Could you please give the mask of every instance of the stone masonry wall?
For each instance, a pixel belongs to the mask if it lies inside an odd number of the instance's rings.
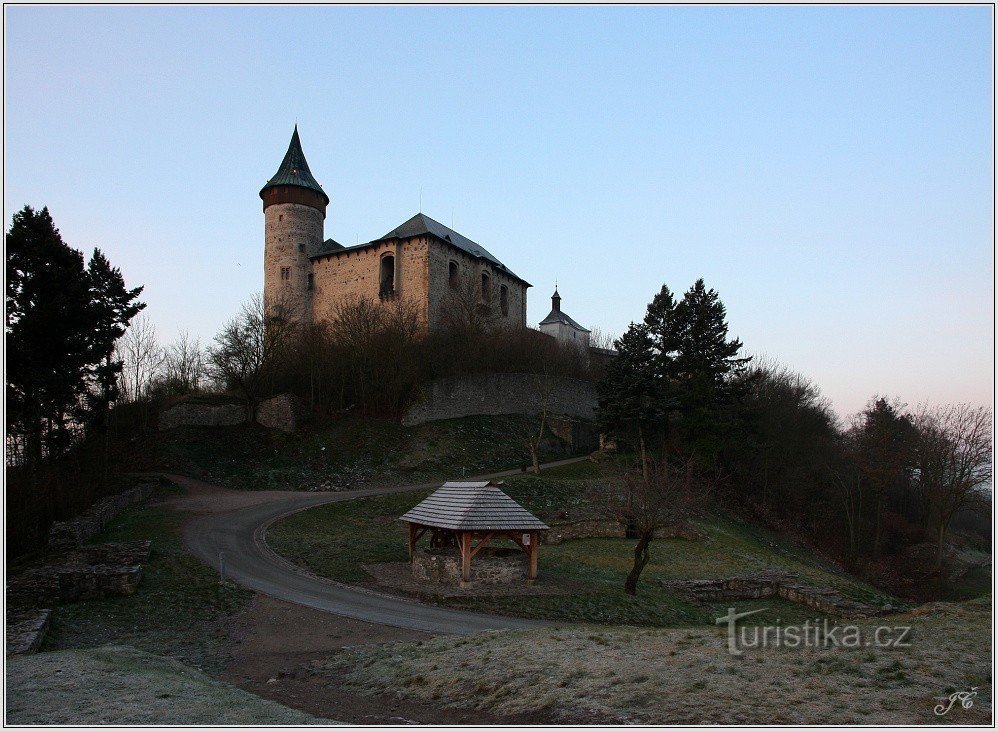
[[[889,611],[890,607],[878,608],[849,599],[832,589],[816,587],[801,583],[796,575],[774,571],[748,576],[732,577],[720,579],[705,579],[661,582],[663,586],[679,592],[699,602],[712,602],[779,597],[831,615],[857,619],[874,616]]]
[[[100,500],[82,514],[68,521],[56,521],[50,526],[48,542],[51,549],[60,549],[78,546],[100,531],[106,524],[126,508],[148,499],[155,488],[153,484],[145,483],[123,492]]]
[[[281,394],[259,404],[256,411],[256,422],[265,427],[289,433],[295,432],[298,427],[302,408],[298,399],[293,394]]]
[[[159,419],[159,429],[164,430],[182,426],[226,426],[244,423],[247,417],[246,405],[238,404],[213,405],[192,403],[182,403],[161,413]]]
[[[365,298],[372,302],[389,304],[393,301],[380,298],[380,266],[382,257],[391,253],[395,258],[395,291],[397,296],[414,308],[423,327],[436,328],[446,322],[446,310],[452,297],[463,296],[464,291],[480,292],[482,271],[489,272],[493,294],[491,303],[499,323],[519,327],[526,327],[526,286],[495,267],[429,237],[418,237],[402,242],[385,242],[359,250],[325,256],[312,262],[315,287],[312,293],[312,315],[315,322],[335,320],[338,306]],[[499,292],[504,285],[508,292],[508,308],[506,316],[501,314]],[[450,261],[458,263],[458,283],[453,289],[449,281]]]
[[[245,404],[231,404],[215,405],[195,403],[182,403],[161,413],[159,417],[159,430],[165,430],[182,426],[231,426],[245,423],[247,419],[247,410]],[[301,402],[292,394],[280,394],[257,404],[256,420],[261,426],[292,433],[298,429],[302,412]]]
[[[471,561],[471,581],[480,584],[508,584],[526,581],[528,570],[526,555],[517,549],[509,552],[489,553],[484,549]],[[412,562],[412,574],[415,579],[438,584],[459,584],[461,580],[461,556],[453,549],[415,549]]]
[[[323,242],[324,218],[323,212],[310,206],[296,203],[284,203],[267,206],[265,213],[264,287],[264,298],[268,308],[276,304],[290,305],[295,311],[295,315],[307,321],[311,316],[313,292],[308,289],[308,276],[312,269],[308,256],[317,253]],[[281,268],[290,268],[290,279],[281,279]]]
[[[434,329],[446,323],[446,311],[456,297],[476,296],[481,290],[481,276],[483,271],[490,275],[492,297],[489,304],[499,325],[511,327],[526,327],[526,306],[527,290],[525,285],[480,259],[476,259],[461,251],[436,241],[430,241],[428,249],[429,326]],[[508,307],[506,316],[502,314],[500,306],[500,289],[504,285],[508,292]],[[458,276],[456,284],[452,286],[450,282],[450,264],[453,260],[458,266]]]
[[[432,421],[475,415],[498,415],[511,414],[536,415],[542,411],[541,389],[534,374],[490,373],[439,379],[423,386],[422,395],[403,417],[403,424],[416,425]],[[576,379],[551,377],[549,383],[550,394],[548,401],[549,414],[560,416],[566,416],[592,420],[595,416],[597,394],[594,384]]]
[[[395,291],[397,296],[416,310],[421,324],[425,326],[427,322],[427,253],[428,241],[424,238],[417,238],[403,243],[387,242],[356,251],[322,257],[312,263],[315,285],[312,305],[314,322],[333,321],[340,306],[364,298],[375,303],[393,304],[393,300],[382,300],[380,296],[380,266],[383,255],[392,254],[395,258]]]

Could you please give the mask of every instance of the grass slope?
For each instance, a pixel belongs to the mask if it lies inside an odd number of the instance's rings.
[[[225,662],[227,637],[218,620],[236,612],[248,602],[251,592],[230,584],[222,585],[216,572],[185,551],[179,537],[179,528],[185,516],[170,509],[150,505],[129,509],[116,518],[92,542],[151,539],[152,551],[135,595],[91,600],[55,607],[52,624],[43,646],[43,650],[95,647],[109,643],[130,645],[160,655],[169,655],[189,665],[212,672],[221,670]]]
[[[444,637],[377,648],[355,648],[317,665],[316,673],[342,679],[361,692],[397,692],[403,697],[502,715],[546,711],[569,723],[718,724],[989,724],[992,712],[990,657],[990,602],[978,601],[936,609],[928,614],[895,615],[883,623],[892,626],[913,625],[910,648],[826,648],[814,647],[746,649],[741,657],[728,654],[724,632],[714,627],[693,630],[621,628],[600,631],[567,628],[484,634],[470,637]],[[972,709],[963,709],[958,702],[944,719],[932,712],[946,695],[975,687],[979,688]],[[874,623],[864,622],[869,637]]]
[[[445,600],[448,606],[527,617],[569,622],[587,622],[652,626],[694,626],[708,624],[725,613],[729,604],[698,606],[660,585],[661,580],[722,577],[774,568],[789,570],[818,585],[832,587],[853,598],[879,605],[898,602],[864,583],[841,572],[813,554],[762,529],[717,513],[700,522],[710,540],[692,542],[679,539],[660,539],[651,543],[652,560],[643,573],[637,597],[627,597],[622,590],[623,579],[631,565],[634,541],[619,539],[573,540],[540,548],[540,577],[567,579],[584,588],[569,595],[495,598],[464,597]],[[360,564],[403,561],[407,558],[403,526],[396,519],[431,491],[327,504],[286,518],[270,528],[267,543],[278,553],[321,576],[352,583],[371,583],[371,579]],[[509,479],[503,489],[526,508],[539,515],[585,503],[594,463],[581,463],[543,472],[540,477],[526,476]],[[770,620],[796,621],[815,616],[814,611],[779,599],[733,603],[741,610],[766,606]]]
[[[156,468],[191,475],[219,484],[242,489],[308,489],[321,485],[350,488],[374,484],[408,484],[501,470],[530,463],[524,435],[536,428],[536,418],[517,416],[456,418],[407,428],[396,421],[356,417],[344,419],[308,432],[284,434],[252,425],[204,428],[179,428],[158,434]],[[568,455],[566,445],[556,437],[548,436],[542,446],[542,458],[554,459]]]
[[[99,725],[272,725],[306,724],[322,722],[309,715],[262,698],[215,680],[174,660],[149,654],[130,647],[107,646],[97,649],[60,651],[8,658],[7,664],[6,723],[18,725],[38,724]]]

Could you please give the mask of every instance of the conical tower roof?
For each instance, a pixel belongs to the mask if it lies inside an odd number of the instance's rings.
[[[288,149],[278,170],[275,174],[260,191],[261,198],[267,189],[279,186],[297,186],[315,191],[322,195],[326,203],[329,204],[329,199],[319,184],[312,175],[302,149],[296,124]]]

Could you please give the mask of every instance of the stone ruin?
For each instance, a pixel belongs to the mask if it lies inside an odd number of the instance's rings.
[[[102,499],[80,515],[68,521],[57,521],[52,524],[49,531],[48,543],[50,548],[57,550],[72,548],[80,545],[99,532],[115,517],[126,508],[144,501],[150,497],[155,489],[155,485],[151,483],[144,483],[118,494]]]
[[[698,579],[661,582],[664,587],[673,590],[698,602],[711,602],[778,597],[806,606],[827,614],[853,619],[862,619],[882,614],[893,609],[888,605],[880,609],[847,598],[835,590],[816,587],[802,583],[797,575],[786,572],[770,571],[753,575],[718,579]]]
[[[625,525],[617,520],[593,515],[590,511],[576,512],[561,511],[544,520],[551,528],[540,537],[544,544],[557,545],[567,540],[593,538],[628,538]],[[655,538],[678,538],[686,540],[706,540],[708,535],[690,523],[684,522],[675,525],[663,527],[655,531]]]
[[[234,403],[212,404],[191,401],[179,404],[162,412],[159,417],[158,427],[161,431],[184,426],[204,426],[208,427],[233,426],[246,423],[249,419],[246,403]],[[292,394],[279,394],[256,404],[254,421],[262,426],[287,433],[292,433],[298,430],[304,410],[301,400]]]
[[[142,540],[116,543],[90,544],[84,543],[102,529],[124,509],[148,499],[156,488],[153,483],[145,483],[119,494],[102,499],[82,514],[71,520],[53,523],[50,529],[48,543],[52,553],[45,559],[30,566],[16,574],[9,575],[6,588],[6,628],[7,654],[33,653],[39,649],[48,627],[53,606],[82,600],[132,594],[137,590],[143,569],[150,556],[150,541]]]
[[[10,578],[7,585],[7,606],[16,609],[28,609],[109,596],[134,594],[142,573],[142,566],[149,560],[150,542],[146,540],[119,543],[100,544],[84,546],[28,569]]]

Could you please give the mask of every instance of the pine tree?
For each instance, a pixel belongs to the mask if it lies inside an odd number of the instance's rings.
[[[743,393],[746,382],[741,376],[750,358],[736,357],[743,344],[737,338],[729,341],[725,307],[715,290],[706,288],[703,279],[698,279],[676,306],[677,354],[675,361],[675,372],[678,380],[684,429],[686,439],[714,457],[721,446],[723,435],[731,425],[730,409]]]
[[[127,290],[119,272],[97,250],[87,269],[82,254],[64,243],[46,207],[37,212],[27,205],[15,214],[5,239],[7,250],[6,318],[8,434],[14,437],[28,466],[35,470],[46,456],[59,457],[69,447],[71,430],[87,422],[94,407],[100,413],[106,410],[108,398],[114,394],[115,365],[110,355],[114,341],[123,333],[129,319],[144,305],[133,302],[140,290]]]
[[[95,249],[87,268],[90,298],[89,304],[93,327],[89,334],[89,354],[91,386],[86,399],[86,419],[93,424],[103,424],[111,402],[115,401],[119,395],[118,379],[123,367],[123,361],[114,359],[114,344],[125,332],[132,318],[147,305],[135,300],[144,288],[127,289],[119,269],[113,266],[99,249]]]
[[[651,339],[644,325],[632,323],[626,332],[614,344],[617,355],[609,364],[604,379],[598,384],[599,392],[598,421],[605,432],[613,434],[625,434],[636,437],[641,450],[643,469],[647,463],[645,449],[647,432],[659,416],[656,406],[657,399],[654,352]]]

